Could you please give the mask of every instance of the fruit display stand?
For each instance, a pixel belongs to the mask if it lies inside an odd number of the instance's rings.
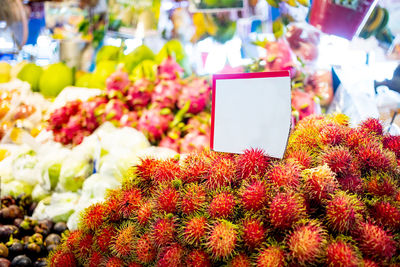
[[[149,265],[166,266],[284,266],[293,264],[303,266],[317,265],[324,266],[375,266],[396,264],[399,253],[397,236],[399,232],[400,212],[398,205],[399,190],[398,177],[399,137],[383,133],[382,125],[375,119],[367,119],[355,128],[349,128],[349,118],[341,114],[325,116],[311,116],[300,121],[290,136],[285,157],[281,160],[271,158],[259,149],[249,149],[239,155],[207,151],[192,153],[185,157],[162,160],[145,158],[127,174],[121,188],[110,191],[105,201],[91,206],[82,213],[78,230],[71,232],[49,258],[49,266],[82,266],[87,265],[124,266],[145,266]]]

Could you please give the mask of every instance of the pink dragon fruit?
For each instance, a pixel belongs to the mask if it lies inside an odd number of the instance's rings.
[[[183,73],[184,72],[180,65],[170,56],[164,60],[158,67],[157,69],[158,75],[160,79],[169,80],[173,80],[180,77]]]
[[[137,112],[136,111],[132,111],[127,113],[122,116],[119,122],[120,126],[127,126],[129,127],[136,128],[137,124],[138,124],[139,116]]]
[[[296,89],[292,91],[292,98],[291,102],[292,104],[292,108],[296,110],[297,111],[299,116],[298,120],[300,120],[307,116],[315,113],[316,111],[315,106],[316,104],[313,98],[313,95],[309,93],[302,91],[298,89]]]
[[[178,96],[181,90],[181,84],[176,81],[170,80],[166,80],[159,82],[157,86],[155,88],[152,97],[152,102],[156,103],[159,108],[169,108],[173,109],[178,99]]]
[[[204,110],[204,109],[210,100],[210,96],[211,89],[206,80],[204,79],[195,78],[188,84],[182,88],[182,93],[179,98],[177,105],[181,110],[189,100],[190,102],[190,106],[188,112],[191,113],[196,114]]]
[[[70,116],[77,114],[80,110],[81,109],[82,101],[78,100],[74,100],[76,101],[71,101],[66,103],[66,105],[62,107],[57,109],[50,115],[48,128],[49,130],[60,129],[62,128],[63,124],[68,123]]]
[[[124,93],[130,84],[131,82],[129,79],[129,75],[121,69],[119,69],[112,73],[106,80],[106,88],[108,92],[113,91],[118,91]]]
[[[164,147],[169,148],[178,152],[179,154],[180,143],[181,139],[180,138],[180,131],[175,130],[171,130],[171,131],[167,133],[167,135],[162,138],[159,144],[160,147]]]
[[[198,132],[191,132],[184,136],[182,140],[180,148],[180,153],[189,153],[196,150],[202,150],[207,147],[209,146],[209,142],[210,140],[209,136],[202,134]]]
[[[294,66],[295,66],[293,58],[294,58],[294,55],[290,48],[289,44],[285,40],[281,39],[281,40],[274,42],[267,42],[265,47],[267,51],[267,56],[266,60],[267,64],[266,66],[266,70],[270,70],[274,71],[281,70],[289,70],[292,77],[294,77],[296,72]]]
[[[107,103],[107,99],[105,97],[99,96],[82,103],[81,109],[82,119],[82,126],[86,128],[90,131],[94,131],[99,125],[95,114],[95,110],[101,105]]]
[[[131,109],[139,109],[145,107],[151,101],[153,89],[154,89],[153,84],[153,82],[152,82],[147,79],[143,78],[136,81],[128,90],[127,96],[126,99],[128,104]]]
[[[173,116],[170,110],[165,109],[153,108],[155,109],[144,110],[139,120],[138,125],[138,129],[147,134],[148,138],[153,142],[161,138],[162,135],[167,131],[169,124],[173,119]]]
[[[99,123],[101,124],[102,122],[109,121],[117,121],[121,120],[122,116],[127,113],[129,112],[127,105],[122,101],[118,99],[111,99],[105,104],[100,105],[96,110],[95,113],[98,118]]]
[[[188,132],[189,130],[190,132],[197,131],[202,134],[209,135],[210,135],[211,129],[210,124],[211,126],[211,115],[206,112],[202,112],[197,115],[189,119],[186,127]]]

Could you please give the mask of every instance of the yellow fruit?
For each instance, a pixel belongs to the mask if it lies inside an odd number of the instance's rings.
[[[9,81],[11,77],[10,72],[11,74],[11,65],[6,62],[0,62],[0,83],[8,82]]]
[[[33,63],[29,63],[24,65],[20,71],[17,76],[18,79],[28,82],[31,86],[32,91],[36,91],[35,92],[39,91],[39,84],[40,78],[43,72],[43,69],[39,66],[38,66]]]
[[[11,73],[10,71],[11,79],[17,78],[18,73],[19,73],[24,66],[25,65],[29,63],[26,61],[22,61],[18,63],[11,68]]]
[[[63,63],[57,63],[48,66],[44,71],[40,79],[39,84],[40,91],[44,96],[51,97],[55,97],[66,87],[73,84],[73,77],[74,77],[72,69],[71,69]]]

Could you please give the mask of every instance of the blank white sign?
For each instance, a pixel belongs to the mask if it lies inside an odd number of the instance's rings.
[[[249,73],[245,74],[222,74],[213,76],[212,130],[210,147],[215,151],[234,153],[243,153],[244,150],[250,148],[262,148],[270,157],[282,158],[285,152],[290,131],[291,117],[291,100],[290,77],[288,71],[279,71],[277,72]]]

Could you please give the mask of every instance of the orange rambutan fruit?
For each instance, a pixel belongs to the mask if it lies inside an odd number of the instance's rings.
[[[176,179],[181,179],[182,175],[181,171],[181,167],[178,160],[174,158],[169,158],[158,163],[153,176],[153,181],[157,183],[170,182]]]
[[[326,232],[320,225],[317,221],[310,221],[303,224],[298,225],[292,233],[288,236],[287,241],[287,246],[289,250],[289,254],[293,262],[297,263],[303,266],[314,264],[321,262],[325,252],[325,248],[327,241],[327,236]]]
[[[252,266],[250,258],[245,254],[243,253],[236,255],[228,262],[227,266],[230,267],[250,267]]]
[[[221,259],[225,260],[231,257],[235,252],[235,250],[239,242],[239,237],[238,226],[228,221],[224,220],[220,220],[215,223],[211,228],[209,232],[208,239],[205,245],[208,252],[214,259]]]
[[[304,171],[304,191],[309,199],[317,203],[321,203],[322,200],[330,199],[332,193],[333,193],[338,189],[339,185],[334,173],[333,173],[327,164],[310,169]]]
[[[99,248],[100,252],[106,254],[110,252],[110,250],[111,244],[115,237],[117,233],[116,229],[111,225],[104,225],[96,231],[94,237],[95,245]]]
[[[266,177],[270,179],[272,183],[279,187],[289,188],[295,190],[299,187],[300,183],[301,171],[301,167],[297,164],[295,162],[287,161],[286,162],[278,163],[274,164],[267,174]]]
[[[366,191],[371,194],[378,197],[387,196],[393,196],[397,191],[397,185],[396,183],[391,176],[386,173],[375,173],[365,179],[365,183]]]
[[[190,267],[211,267],[211,262],[209,258],[207,253],[202,250],[196,249],[192,250],[185,256],[185,266]]]
[[[137,230],[135,226],[131,223],[126,223],[118,230],[115,236],[111,245],[111,250],[115,256],[119,257],[120,258],[127,258],[133,255],[135,247],[135,235],[137,234]]]
[[[288,229],[292,227],[292,225],[301,219],[305,218],[306,215],[304,199],[298,194],[291,192],[283,192],[277,194],[272,200],[270,204],[268,209],[267,216],[272,226],[278,229]]]
[[[357,267],[361,265],[361,261],[357,252],[354,247],[350,244],[341,240],[338,240],[331,242],[327,245],[326,252],[326,262],[327,266],[336,266]]]
[[[327,164],[332,171],[339,177],[343,177],[349,175],[352,171],[354,164],[353,156],[349,150],[345,147],[339,146],[334,147],[328,147],[320,156],[320,165]]]
[[[284,267],[285,265],[285,253],[283,249],[281,247],[277,246],[270,246],[267,248],[265,248],[258,253],[256,257],[256,263],[258,267],[269,267],[273,266],[280,267]]]
[[[184,242],[184,243],[197,247],[205,240],[207,227],[207,218],[203,216],[196,216],[184,222],[181,232],[180,236]]]
[[[230,158],[222,157],[214,160],[211,165],[207,174],[206,179],[206,187],[213,190],[223,187],[228,187],[232,185],[235,181],[236,177],[236,167],[234,161]]]
[[[377,136],[382,136],[383,134],[383,127],[381,123],[378,119],[373,118],[369,118],[365,120],[359,125],[359,129],[360,129],[367,132],[368,133],[373,134]]]
[[[156,250],[149,234],[145,233],[147,234],[144,234],[135,241],[134,256],[135,254],[136,258],[140,263],[145,264],[149,264],[153,262],[155,260],[156,256]]]
[[[306,150],[303,149],[299,150],[295,150],[290,152],[286,155],[286,159],[289,161],[293,161],[297,163],[300,167],[301,170],[307,169],[312,167],[314,159],[313,158],[311,154]]]
[[[188,215],[201,211],[205,206],[206,202],[206,196],[207,196],[205,188],[201,185],[194,183],[193,183],[185,185],[184,190],[181,190],[181,196],[180,209],[183,214]]]
[[[133,188],[125,190],[121,192],[121,199],[118,206],[120,214],[125,218],[130,218],[134,216],[137,210],[142,203],[142,194],[140,189],[135,187],[133,187]]]
[[[365,207],[362,202],[358,199],[356,195],[352,195],[347,193],[343,191],[337,191],[332,197],[332,199],[328,200],[326,207],[326,219],[327,223],[331,228],[334,231],[341,233],[346,233],[352,230],[354,226],[358,223],[363,219],[363,215],[365,211]]]
[[[184,249],[180,244],[176,243],[175,243],[163,248],[162,249],[158,256],[157,267],[178,267],[183,266],[184,257],[184,253],[185,253]]]
[[[264,150],[260,149],[256,149],[250,148],[252,149],[246,149],[243,154],[239,155],[236,159],[237,173],[239,179],[246,179],[252,176],[256,175],[260,177],[264,176],[269,165],[270,159],[266,154]]]
[[[257,180],[249,183],[244,183],[240,191],[240,203],[243,208],[248,211],[254,212],[258,211],[262,209],[266,206],[269,196],[268,195],[268,191],[269,191],[266,185],[263,181],[262,181]]]
[[[214,194],[214,195],[209,205],[208,212],[212,218],[227,218],[233,215],[235,211],[236,201],[235,196],[232,194],[228,192],[221,192]]]
[[[161,186],[158,191],[157,189],[155,200],[155,206],[159,212],[165,212],[166,214],[171,213],[177,213],[178,211],[179,204],[180,200],[180,195],[178,191],[178,190],[171,186],[167,185],[168,186]]]
[[[263,223],[260,219],[256,218],[247,218],[245,219],[244,219],[241,226],[242,238],[244,244],[248,249],[253,250],[260,247],[265,240],[266,240],[267,229],[265,228]]]
[[[86,228],[92,231],[96,231],[99,227],[100,228],[106,218],[106,213],[105,213],[107,210],[105,205],[100,203],[97,203],[90,206],[82,213],[81,220],[81,224],[82,228]]]
[[[355,234],[359,249],[366,256],[372,259],[381,260],[389,260],[395,255],[396,251],[396,243],[392,235],[379,226],[369,222],[365,222],[358,225],[358,227]]]
[[[152,228],[152,239],[155,245],[159,247],[165,246],[174,241],[176,233],[176,219],[172,217],[168,217],[159,218],[154,224]]]

